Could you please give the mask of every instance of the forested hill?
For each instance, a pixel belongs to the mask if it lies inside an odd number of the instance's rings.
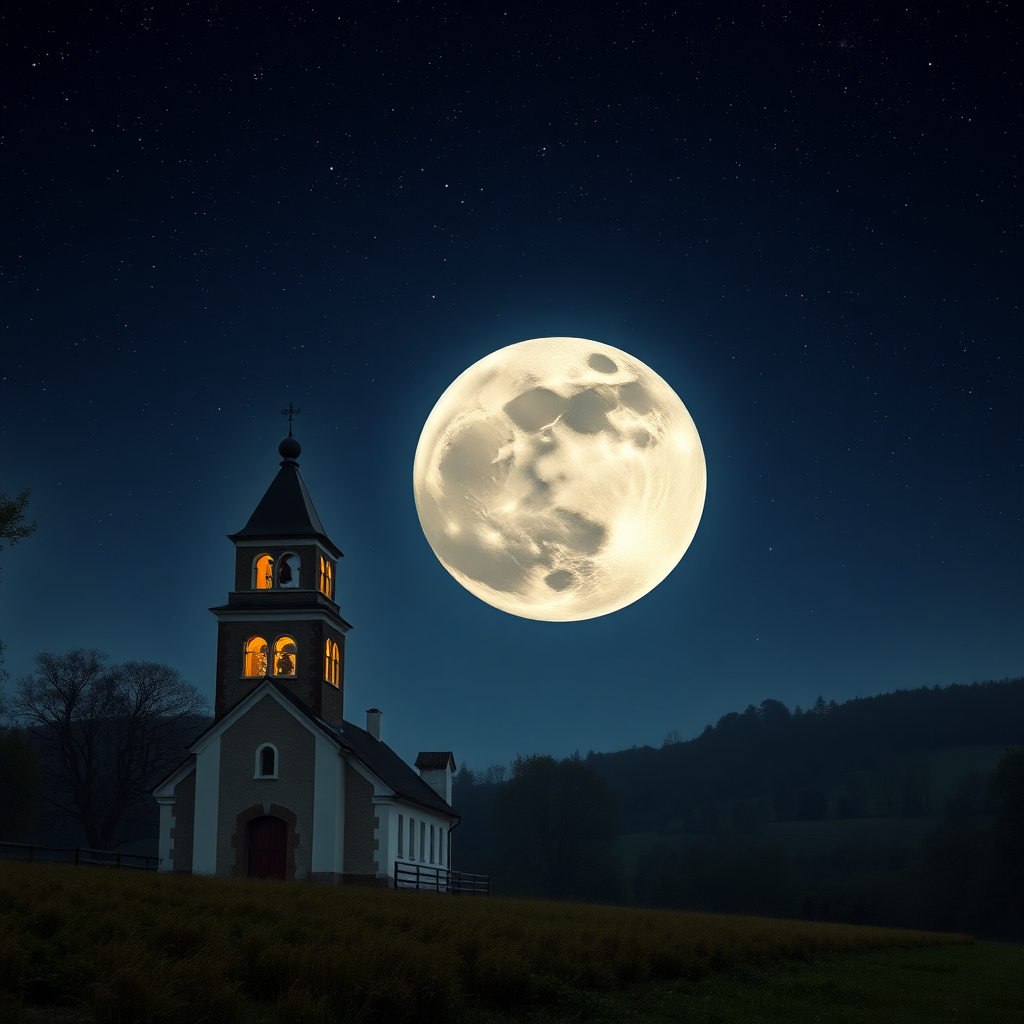
[[[779,798],[825,775],[882,769],[900,756],[942,747],[1024,743],[1024,677],[1012,679],[902,691],[838,703],[818,699],[810,711],[790,710],[780,701],[768,699],[739,713],[729,713],[692,740],[614,752],[588,754],[587,760],[618,794],[624,832],[653,830],[689,820],[704,802],[764,796]]]

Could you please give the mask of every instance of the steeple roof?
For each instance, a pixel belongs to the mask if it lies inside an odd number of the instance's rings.
[[[301,450],[297,441],[291,437],[283,440],[278,450],[283,457],[281,468],[242,530],[228,537],[234,542],[241,540],[306,539],[318,539],[336,557],[341,557],[342,553],[327,536],[299,470],[298,456]]]

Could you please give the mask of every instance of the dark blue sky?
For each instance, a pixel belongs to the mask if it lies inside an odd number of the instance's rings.
[[[382,707],[384,736],[403,756],[448,747],[476,768],[522,754],[657,745],[671,728],[688,738],[725,713],[771,696],[790,704],[1024,673],[1020,142],[1024,107],[1016,4],[825,4],[428,5],[403,1],[371,4],[140,4],[102,10],[33,1],[6,15],[3,36],[3,261],[0,491],[30,489],[37,534],[1,555],[0,624],[13,684],[37,652],[96,645],[114,659],[165,660],[212,697],[216,624],[206,608],[223,603],[234,565],[226,534],[241,528],[276,472],[287,402],[301,406],[302,471],[327,530],[343,550],[338,597],[349,622],[346,715],[362,725],[365,707]],[[607,618],[553,625],[510,617],[468,595],[435,560],[416,522],[410,472],[419,429],[440,393],[467,365],[505,344],[548,334],[590,337],[634,353],[675,387],[700,430],[709,470],[706,508],[693,545],[671,577],[638,603]]]

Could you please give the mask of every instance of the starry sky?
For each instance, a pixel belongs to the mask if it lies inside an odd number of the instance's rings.
[[[152,3],[77,5],[36,1],[7,6],[2,29],[2,294],[0,491],[30,489],[36,535],[0,555],[0,623],[12,685],[38,652],[97,646],[112,658],[166,661],[212,698],[216,629],[208,608],[223,603],[233,575],[229,533],[241,529],[277,471],[283,407],[294,401],[303,475],[328,533],[342,550],[337,599],[349,622],[345,715],[360,725],[371,704],[384,710],[383,737],[409,760],[421,749],[450,749],[477,769],[521,754],[606,751],[697,734],[724,714],[770,697],[794,704],[1024,674],[1020,139],[1023,130],[1018,4],[497,3]],[[597,339],[639,357],[676,389],[699,428],[708,466],[707,502],[695,540],[674,573],[643,599],[607,618],[548,624],[507,615],[472,597],[437,563],[418,526],[410,474],[419,431],[441,392],[470,364],[503,345],[552,334]]]

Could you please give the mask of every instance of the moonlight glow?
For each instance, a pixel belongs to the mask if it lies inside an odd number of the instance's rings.
[[[702,512],[706,488],[705,460],[697,430],[683,403],[666,382],[641,361],[611,346],[579,338],[540,338],[502,348],[469,367],[444,392],[425,423],[416,452],[413,471],[415,499],[424,534],[441,563],[467,590],[501,610],[528,618],[561,621],[585,619],[616,611],[645,595],[672,571],[693,539]]]

